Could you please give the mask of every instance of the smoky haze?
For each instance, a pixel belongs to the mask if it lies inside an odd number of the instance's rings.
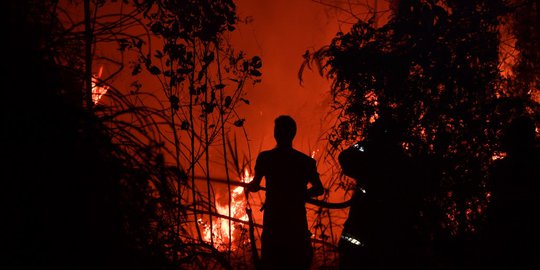
[[[295,147],[308,154],[322,146],[322,139],[331,119],[325,119],[329,111],[330,106],[329,91],[329,82],[316,72],[308,70],[304,73],[304,81],[301,86],[298,77],[298,71],[303,61],[302,55],[308,50],[314,50],[328,44],[339,28],[336,17],[332,15],[329,8],[309,0],[295,1],[276,0],[272,1],[258,1],[242,0],[238,2],[238,15],[243,22],[239,23],[237,31],[233,33],[232,40],[233,46],[243,50],[249,55],[259,55],[263,60],[263,78],[261,83],[248,90],[247,98],[251,101],[251,106],[244,106],[240,109],[241,113],[246,119],[246,128],[253,154],[257,153],[262,149],[272,148],[275,143],[273,137],[273,119],[282,114],[289,114],[297,121],[298,131],[295,141]]]

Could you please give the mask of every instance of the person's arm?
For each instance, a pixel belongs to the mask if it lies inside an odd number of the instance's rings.
[[[307,190],[307,194],[308,198],[311,197],[315,197],[320,196],[324,194],[324,189],[318,173],[317,170],[315,160],[312,160],[311,164],[310,165],[310,172],[311,170],[310,177],[309,181],[311,185],[311,187]]]
[[[260,184],[264,175],[264,173],[262,167],[264,165],[262,159],[262,154],[257,157],[255,168],[255,174],[253,180],[249,183],[248,184],[246,188],[248,192],[257,192],[261,189]]]
[[[253,180],[249,183],[248,182],[247,188],[246,186],[248,192],[257,192],[261,189],[260,184],[262,180],[263,175],[259,173],[258,174],[256,170]]]

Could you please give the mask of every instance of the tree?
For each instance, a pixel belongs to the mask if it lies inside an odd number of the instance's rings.
[[[221,267],[230,268],[230,262],[224,254],[192,233],[193,213],[207,208],[206,214],[215,212],[215,204],[209,187],[206,198],[199,186],[188,182],[187,173],[192,173],[203,163],[209,180],[209,146],[220,137],[224,150],[228,127],[241,127],[243,121],[233,109],[238,102],[248,103],[241,88],[251,77],[257,82],[262,64],[260,57],[247,58],[224,44],[223,32],[233,30],[236,18],[233,1],[84,1],[85,17],[77,18],[83,1],[29,1],[8,2],[7,32],[15,37],[7,43],[10,53],[6,65],[6,98],[23,104],[12,102],[3,108],[5,154],[9,157],[5,202],[12,234],[5,242],[11,247],[9,267],[33,266],[44,267],[52,265],[73,268],[119,268],[164,269],[193,266],[203,269]],[[163,79],[163,94],[145,91],[138,82],[132,91],[112,85],[110,80],[126,69],[128,59],[133,66],[128,72],[136,75],[143,70]],[[109,77],[99,78],[91,72],[97,60],[113,64],[117,69]],[[113,43],[118,46],[119,61],[99,53],[101,46]],[[109,90],[101,102],[89,100],[89,90],[104,86]],[[100,8],[120,5],[118,13],[101,15]],[[151,42],[157,39],[162,48],[151,52]],[[180,140],[179,132],[193,135],[188,142]],[[35,162],[37,170],[27,170],[27,161]],[[135,27],[143,28],[144,36],[131,30]],[[123,58],[135,50],[137,59]],[[185,118],[187,111],[192,112],[192,118]],[[157,22],[171,29],[158,28]]]
[[[224,171],[225,177],[230,182],[230,171],[237,168],[230,168],[229,164],[231,155],[226,147],[228,134],[231,128],[242,128],[245,120],[237,114],[235,108],[240,103],[249,104],[244,92],[244,85],[251,80],[254,84],[260,81],[262,61],[257,55],[248,59],[244,53],[235,51],[227,40],[227,33],[234,30],[237,19],[236,14],[236,6],[233,1],[143,1],[135,5],[141,11],[150,31],[158,40],[158,49],[148,54],[145,46],[138,40],[131,40],[131,47],[138,51],[139,61],[133,65],[133,74],[137,74],[144,68],[159,80],[163,96],[168,100],[164,113],[168,126],[163,126],[162,131],[170,131],[171,135],[165,136],[166,146],[173,150],[173,154],[169,158],[174,161],[178,171],[189,176],[189,185],[180,182],[176,184],[179,203],[187,205],[186,209],[192,213],[196,231],[195,237],[199,242],[208,241],[211,246],[217,246],[222,250],[227,250],[230,256],[232,245],[232,230],[228,230],[228,236],[214,235],[213,215],[217,212],[215,198],[211,184],[213,171]],[[220,146],[219,154],[223,156],[223,169],[210,165],[211,146]],[[208,213],[209,227],[207,228],[209,239],[204,239],[199,223],[201,216],[200,212]],[[206,181],[205,194],[198,191],[197,174],[203,174]],[[229,182],[228,187],[228,205],[231,205],[231,187]],[[190,197],[180,189],[190,185]],[[219,244],[214,242],[217,237],[230,239]],[[232,216],[230,208],[227,215]],[[229,219],[229,228],[233,226]],[[188,239],[192,235],[185,235]]]
[[[518,100],[508,98],[515,89],[507,88],[498,68],[500,62],[499,53],[501,17],[510,11],[504,1],[450,1],[402,0],[392,6],[392,15],[386,24],[377,27],[373,17],[369,21],[360,20],[346,33],[338,33],[329,45],[309,55],[305,65],[314,65],[332,81],[331,93],[334,99],[334,105],[341,113],[340,122],[328,139],[335,150],[363,136],[363,132],[381,115],[391,115],[404,125],[405,135],[402,139],[402,145],[405,152],[423,164],[425,168],[437,168],[427,174],[434,187],[431,203],[437,205],[439,215],[430,217],[435,224],[442,223],[441,227],[431,229],[447,236],[463,236],[477,231],[489,198],[489,181],[487,171],[494,158],[498,158],[500,131],[513,117],[526,113],[538,113],[538,104],[525,95]]]

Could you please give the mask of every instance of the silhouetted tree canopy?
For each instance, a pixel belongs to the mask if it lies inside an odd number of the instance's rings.
[[[65,27],[57,16],[58,1],[26,1],[8,1],[1,25],[6,31],[7,56],[2,63],[3,93],[1,147],[2,157],[2,219],[6,226],[0,235],[2,259],[0,268],[5,269],[178,269],[186,266],[204,268],[212,264],[227,267],[228,263],[215,248],[201,242],[181,243],[181,237],[191,237],[184,227],[187,220],[185,211],[180,206],[179,185],[186,186],[186,175],[165,160],[163,142],[157,139],[149,115],[160,117],[162,113],[151,108],[138,106],[130,102],[130,97],[111,87],[107,93],[113,106],[99,105],[91,111],[81,105],[84,80],[84,41],[80,32]],[[236,10],[232,1],[136,1],[129,4],[156,10],[154,4],[163,6],[179,20],[170,35],[185,34],[214,42],[217,34],[234,28]],[[141,39],[129,41],[118,40],[121,46],[140,46]],[[100,33],[94,33],[96,42],[100,42]],[[151,25],[152,31],[160,31],[158,26]],[[97,1],[96,5],[101,6],[109,2]],[[121,118],[128,113],[132,119]],[[98,26],[94,31],[104,31]],[[106,31],[120,31],[113,28]],[[260,65],[260,58],[254,65]],[[176,58],[177,62],[187,61]]]
[[[341,111],[341,121],[329,138],[333,147],[339,149],[345,143],[362,137],[365,129],[380,115],[392,115],[406,131],[402,139],[403,150],[430,169],[428,173],[434,185],[434,201],[438,206],[443,230],[453,235],[476,230],[489,197],[487,171],[499,148],[500,133],[509,120],[518,115],[538,113],[538,104],[528,95],[516,96],[501,78],[499,68],[499,54],[501,18],[513,10],[503,1],[443,1],[403,0],[392,7],[392,16],[386,24],[376,28],[373,18],[367,21],[360,20],[346,33],[338,33],[329,45],[311,54],[304,65],[315,65],[332,80],[331,92],[334,99],[334,107]]]

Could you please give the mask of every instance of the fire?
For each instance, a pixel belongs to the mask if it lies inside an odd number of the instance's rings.
[[[101,76],[103,71],[103,66],[101,66],[97,75],[97,76],[92,78],[92,99],[94,104],[98,104],[98,103],[102,97],[109,89],[109,87],[104,85],[98,85],[98,79],[102,77]]]
[[[213,237],[214,245],[218,250],[226,250],[229,243],[234,243],[239,234],[238,230],[244,228],[245,224],[233,221],[229,222],[229,219],[217,217],[213,221],[213,229],[209,224],[203,223],[200,219],[199,222],[204,226],[204,233],[203,237],[206,242],[210,242]],[[220,203],[216,199],[216,207],[217,213],[223,216],[226,216],[244,221],[248,222],[248,216],[245,210],[247,202],[244,193],[244,187],[238,186],[231,191],[231,204],[229,205]],[[253,177],[246,168],[241,178],[241,182],[246,183],[250,182],[253,178]],[[232,250],[237,248],[232,244]],[[229,216],[229,206],[231,215]]]
[[[319,149],[315,149],[317,150],[312,151],[311,158],[315,158],[316,154],[319,152]]]
[[[506,157],[507,153],[503,152],[496,152],[492,155],[492,159],[493,161],[498,160],[504,159]]]

